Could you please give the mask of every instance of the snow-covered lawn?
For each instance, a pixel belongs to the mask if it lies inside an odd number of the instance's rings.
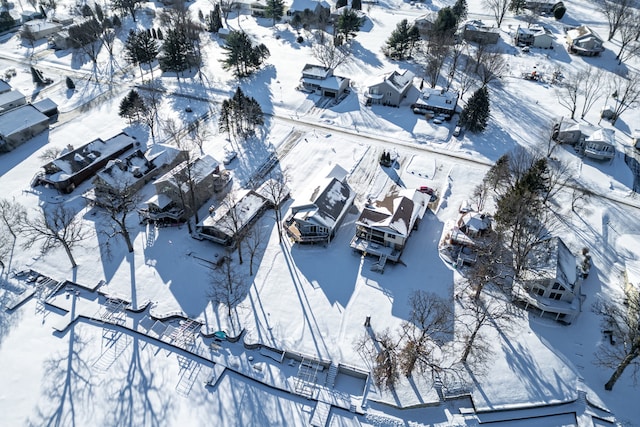
[[[34,48],[37,67],[56,83],[38,93],[31,82],[26,49],[15,34],[0,39],[0,71],[13,66],[19,72],[9,83],[30,97],[49,96],[60,106],[61,118],[51,129],[0,158],[0,197],[17,200],[30,209],[61,203],[74,208],[95,233],[74,251],[79,267],[72,270],[62,249],[45,254],[16,246],[8,270],[30,268],[54,278],[92,286],[104,279],[100,292],[130,301],[135,309],[151,300],[155,314],[181,313],[204,323],[207,330],[246,331],[243,340],[369,370],[370,366],[353,345],[366,331],[362,324],[369,315],[373,331],[394,330],[408,316],[408,296],[417,289],[435,292],[453,301],[452,286],[460,274],[442,262],[436,249],[446,221],[457,218],[458,210],[494,160],[515,147],[543,147],[551,122],[566,114],[551,84],[523,80],[519,74],[535,67],[547,75],[560,66],[564,72],[590,65],[613,70],[615,42],[608,42],[602,57],[585,59],[568,55],[562,41],[561,25],[587,21],[601,34],[607,34],[604,20],[583,2],[565,1],[569,12],[563,22],[544,19],[558,37],[555,50],[532,50],[527,55],[509,46],[508,30],[519,23],[509,16],[503,25],[501,45],[509,57],[509,73],[490,87],[492,119],[486,132],[452,137],[455,120],[437,125],[410,111],[408,98],[402,108],[366,107],[362,95],[368,78],[399,68],[424,74],[417,63],[388,61],[379,50],[399,20],[413,18],[444,5],[391,1],[365,7],[369,21],[353,42],[354,59],[335,71],[352,79],[351,94],[336,106],[317,108],[318,98],[295,90],[304,64],[314,61],[308,41],[298,44],[289,26],[244,16],[228,20],[231,27],[244,29],[272,52],[266,68],[240,82],[221,68],[219,39],[206,35],[204,76],[161,77],[166,92],[159,116],[187,123],[214,110],[204,151],[219,159],[230,144],[239,156],[231,165],[234,189],[244,186],[274,150],[282,156],[276,167],[288,173],[292,193],[282,212],[311,191],[331,167],[339,165],[351,173],[349,182],[357,193],[356,204],[329,245],[303,246],[279,241],[272,214],[269,210],[257,224],[270,237],[255,259],[256,274],[249,277],[247,261],[239,269],[251,287],[232,322],[223,308],[212,307],[208,297],[212,262],[226,253],[221,247],[189,237],[186,226],[159,228],[139,224],[136,214],[129,219],[135,251],[127,254],[123,241],[106,239],[107,216],[97,208],[87,206],[80,195],[91,186],[88,181],[66,197],[46,188],[30,188],[29,183],[44,161],[38,157],[47,148],[82,144],[97,137],[108,138],[124,130],[150,146],[150,130],[117,117],[119,101],[141,78],[118,56],[121,72],[92,80],[91,64],[72,63],[72,53],[46,51],[42,43]],[[33,298],[14,312],[0,311],[0,425],[119,425],[308,425],[317,403],[249,379],[240,374],[296,375],[286,362],[277,364],[240,345],[223,345],[216,365],[180,352],[159,341],[134,333],[112,330],[94,322],[79,320],[62,334],[51,329],[65,313],[52,307],[45,310]],[[624,261],[638,259],[640,227],[636,220],[640,201],[633,192],[633,175],[623,160],[639,116],[637,107],[624,113],[616,126],[618,153],[608,164],[580,158],[572,149],[559,146],[552,155],[567,163],[577,183],[597,193],[576,214],[571,211],[571,189],[561,193],[556,211],[566,219],[560,235],[574,253],[588,246],[593,257],[593,270],[581,289],[587,295],[579,319],[568,327],[520,310],[509,331],[490,330],[493,355],[485,372],[475,374],[470,392],[476,411],[572,402],[585,392],[590,403],[607,408],[621,421],[633,425],[639,417],[638,390],[626,372],[612,392],[603,392],[609,372],[593,366],[595,347],[603,340],[597,316],[589,310],[596,298],[619,293]],[[387,265],[383,275],[370,269],[376,260],[356,254],[349,247],[358,211],[369,198],[377,200],[400,183],[407,189],[426,185],[438,189],[442,199],[435,212],[429,212],[409,240],[400,264]],[[368,382],[364,416],[333,408],[328,425],[472,425],[478,421],[460,414],[472,403],[453,401],[434,407],[400,411],[377,401],[405,407],[434,403],[439,399],[428,374],[401,381],[395,392],[381,391]],[[219,105],[239,85],[268,112],[266,128],[251,142],[230,141],[216,130]],[[398,156],[398,169],[383,169],[376,163],[384,148]],[[14,299],[23,283],[16,279],[1,290],[4,303]],[[492,22],[478,1],[472,1],[469,16]],[[215,387],[203,387],[220,365],[230,366]],[[193,12],[210,10],[210,2],[199,0],[190,6]],[[558,415],[548,424],[572,425],[577,420]],[[75,79],[76,91],[69,91],[63,83],[67,74]],[[599,104],[585,118],[597,124]],[[151,15],[140,13],[139,26],[151,23]],[[508,425],[542,425],[527,420]],[[98,63],[101,70],[107,70],[107,56]],[[258,370],[247,358],[265,363]],[[540,407],[527,416],[543,416]],[[150,184],[141,193],[151,196]],[[199,216],[208,215],[206,203]]]

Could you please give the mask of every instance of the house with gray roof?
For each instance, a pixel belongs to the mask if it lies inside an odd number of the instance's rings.
[[[12,90],[0,94],[0,114],[15,108],[26,104],[26,99],[24,94],[17,90]]]
[[[12,150],[45,130],[49,128],[49,117],[43,114],[30,104],[21,106],[0,114],[0,152],[7,152]]]
[[[217,192],[222,191],[231,180],[230,171],[220,170],[220,163],[210,155],[205,155],[188,163],[188,159],[183,161],[154,181],[155,193],[145,203],[146,207],[138,211],[143,219],[151,221],[170,222],[184,221],[191,216],[208,200]],[[189,184],[189,175],[193,185]]]
[[[585,56],[596,56],[605,50],[603,45],[604,41],[598,34],[589,27],[585,25],[582,25],[567,31],[566,36],[569,52],[575,54]]]
[[[12,88],[11,87],[9,83],[2,79],[0,79],[0,94],[2,94],[11,91]]]
[[[367,90],[364,95],[366,99],[367,104],[379,104],[398,107],[406,96],[409,90],[413,85],[414,73],[408,70],[402,72],[394,71],[386,74],[369,84]]]
[[[470,20],[463,24],[461,31],[463,39],[467,41],[482,44],[496,44],[500,37],[498,28],[489,26],[478,20]]]
[[[284,221],[284,228],[291,239],[298,243],[329,243],[334,236],[342,221],[353,203],[355,194],[347,182],[347,172],[337,164],[326,177],[314,187],[308,200],[291,207],[290,213]]]
[[[417,229],[419,223],[427,210],[430,196],[416,190],[403,190],[396,193],[389,194],[380,200],[369,203],[365,206],[356,222],[356,233],[349,245],[355,250],[383,258],[382,264],[387,260],[398,262],[412,230]]]
[[[459,97],[459,93],[457,91],[433,88],[424,88],[420,97],[411,106],[411,108],[419,108],[423,110],[433,111],[435,113],[440,114],[447,114],[451,117],[455,114]]]
[[[62,193],[70,193],[81,183],[91,178],[111,160],[116,158],[135,147],[139,147],[140,143],[133,137],[123,132],[105,140],[98,138],[75,149],[70,143],[62,152],[59,157],[43,166],[44,172],[35,182],[35,184],[46,184],[52,186]]]
[[[253,223],[259,219],[262,214],[270,205],[269,201],[257,191],[243,189],[237,194],[235,200],[227,199],[227,202],[222,204],[220,208],[212,211],[209,215],[196,225],[196,232],[198,238],[206,239],[225,246],[235,246],[238,240],[238,236],[245,233]]]
[[[515,299],[523,304],[526,309],[535,311],[542,316],[546,315],[565,323],[571,323],[580,312],[582,300],[580,290],[581,284],[576,257],[559,237],[553,237],[535,246],[527,258],[527,265],[514,282],[512,292]]]

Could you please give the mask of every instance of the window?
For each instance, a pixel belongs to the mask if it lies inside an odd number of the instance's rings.
[[[555,290],[565,291],[566,290],[565,287],[556,282],[553,286],[552,289]]]
[[[544,296],[544,289],[540,288],[536,288],[535,292],[540,296]]]
[[[559,293],[552,292],[550,295],[550,299],[556,300],[560,300],[563,294]]]

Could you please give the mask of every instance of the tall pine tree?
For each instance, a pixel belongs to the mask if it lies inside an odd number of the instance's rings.
[[[272,18],[273,24],[275,27],[276,22],[281,19],[284,14],[284,9],[285,5],[283,0],[267,0],[266,5],[264,12],[264,16],[267,18]]]
[[[490,114],[489,95],[486,87],[480,87],[471,97],[468,101],[466,106],[463,110],[460,117],[460,124],[472,132],[481,132],[486,128]]]

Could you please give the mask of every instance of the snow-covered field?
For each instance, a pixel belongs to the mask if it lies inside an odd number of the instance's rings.
[[[210,262],[225,253],[221,247],[189,237],[186,227],[155,228],[139,224],[135,214],[129,219],[135,251],[129,255],[122,240],[108,243],[96,232],[74,251],[79,266],[72,270],[63,249],[44,254],[16,246],[3,278],[12,270],[31,268],[58,280],[68,280],[91,287],[104,280],[101,292],[130,301],[135,309],[150,301],[152,312],[160,317],[176,312],[203,322],[208,331],[246,329],[243,340],[366,370],[372,368],[353,345],[365,333],[364,320],[370,315],[373,330],[395,329],[408,315],[407,299],[414,289],[430,290],[453,300],[452,286],[460,274],[441,262],[437,249],[445,221],[457,218],[458,209],[495,159],[517,146],[536,147],[545,140],[551,121],[566,114],[552,85],[520,79],[522,70],[582,69],[586,64],[613,70],[618,43],[613,39],[601,57],[585,59],[568,55],[562,41],[562,25],[587,22],[601,34],[608,33],[603,19],[590,2],[566,1],[568,12],[562,23],[543,18],[558,37],[556,48],[522,53],[511,46],[507,32],[519,23],[509,15],[503,24],[500,45],[509,57],[509,73],[490,87],[492,117],[486,132],[452,137],[453,122],[437,126],[403,107],[364,106],[365,83],[373,76],[399,68],[424,74],[416,63],[388,61],[379,50],[400,19],[412,19],[445,4],[390,1],[365,6],[368,22],[353,43],[354,59],[335,71],[353,80],[352,93],[337,106],[316,108],[318,99],[295,90],[303,65],[314,61],[308,41],[298,45],[291,27],[243,15],[229,19],[229,27],[243,29],[271,50],[268,66],[250,78],[238,81],[220,67],[220,40],[205,34],[203,76],[159,78],[167,91],[159,116],[185,123],[214,110],[204,151],[220,160],[229,141],[216,130],[219,104],[239,86],[260,103],[267,116],[265,130],[251,143],[231,143],[240,155],[230,166],[239,189],[274,150],[283,154],[278,166],[290,176],[292,195],[282,212],[310,191],[332,166],[339,165],[351,173],[350,182],[357,193],[356,207],[384,195],[399,179],[407,189],[427,185],[438,188],[443,199],[435,213],[428,214],[408,242],[400,264],[386,266],[384,275],[370,270],[375,260],[355,254],[349,246],[358,212],[352,210],[329,246],[280,245],[272,213],[268,212],[257,224],[270,237],[256,258],[257,272],[250,277],[247,262],[240,269],[251,290],[231,323],[223,308],[212,307],[207,296],[211,281]],[[308,425],[318,410],[316,402],[281,390],[294,390],[295,368],[237,344],[225,343],[217,351],[208,347],[209,339],[199,338],[196,357],[143,334],[90,321],[76,321],[64,332],[53,331],[65,318],[64,310],[42,306],[34,297],[13,312],[0,311],[0,425],[218,425],[225,426]],[[429,374],[402,381],[394,392],[380,391],[369,381],[364,389],[353,376],[338,375],[336,389],[366,412],[360,416],[334,405],[328,426],[389,425],[476,425],[481,422],[518,426],[576,425],[583,391],[590,403],[608,409],[620,422],[635,426],[639,418],[638,391],[628,371],[609,393],[602,387],[611,373],[593,366],[594,352],[603,337],[591,305],[598,297],[619,294],[624,261],[638,259],[640,224],[636,221],[640,200],[632,190],[634,176],[625,163],[624,152],[630,149],[630,129],[638,126],[638,108],[626,111],[616,124],[618,154],[606,164],[581,158],[570,148],[558,147],[553,155],[568,164],[576,181],[597,193],[577,215],[570,210],[571,193],[561,194],[558,210],[567,220],[559,234],[576,255],[586,245],[594,258],[592,272],[583,285],[586,300],[578,320],[568,327],[521,311],[509,332],[490,330],[493,355],[487,371],[475,377],[469,398],[434,405],[439,400]],[[0,158],[0,197],[18,201],[31,209],[61,203],[74,208],[92,230],[102,230],[108,218],[98,209],[86,205],[80,194],[91,186],[85,183],[68,196],[28,184],[43,162],[39,157],[46,148],[79,145],[98,137],[106,139],[124,130],[150,145],[149,128],[129,124],[118,116],[119,101],[141,78],[120,57],[115,76],[107,76],[107,57],[99,61],[100,81],[92,79],[91,63],[75,63],[70,52],[52,52],[40,43],[31,50],[12,34],[0,37],[0,70],[13,67],[19,72],[9,83],[32,99],[49,96],[60,106],[61,120],[49,130]],[[97,295],[84,291],[59,293],[58,305],[91,314],[100,313]],[[40,92],[34,90],[28,63],[32,54],[37,67],[56,82]],[[376,162],[383,149],[393,150],[401,166],[392,177]],[[25,281],[13,279],[0,291],[5,305],[16,298]],[[478,0],[469,3],[469,17],[493,22]],[[138,14],[140,27],[151,25],[154,3],[146,3]],[[462,415],[472,405],[476,410],[519,409],[504,415]],[[129,313],[126,326],[140,330],[141,316]],[[194,13],[212,8],[208,1],[200,0],[189,6]],[[596,124],[603,98],[584,119]],[[72,75],[78,89],[67,91],[63,79]],[[574,405],[549,413],[545,404]],[[610,425],[594,418],[593,425]],[[151,195],[150,184],[141,193]]]

